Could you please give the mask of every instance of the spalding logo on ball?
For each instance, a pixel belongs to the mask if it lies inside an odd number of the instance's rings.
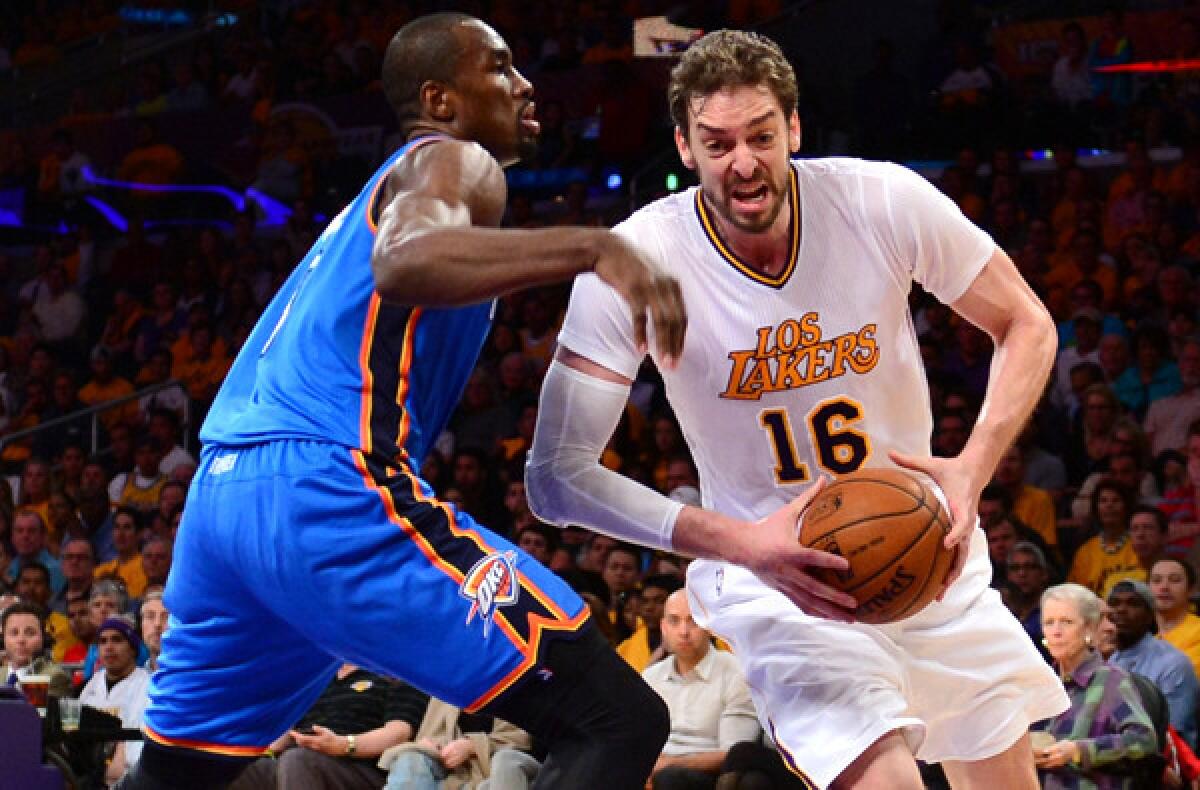
[[[914,476],[897,469],[863,469],[841,477],[817,494],[803,515],[799,536],[801,544],[845,557],[850,567],[842,572],[814,568],[812,574],[830,586],[849,594],[857,600],[856,616],[859,621],[872,624],[890,623],[913,616],[925,608],[938,594],[955,555],[942,544],[950,528],[947,511],[929,487]]]

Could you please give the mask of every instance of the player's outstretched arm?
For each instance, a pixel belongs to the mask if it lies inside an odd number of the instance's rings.
[[[387,176],[372,261],[377,290],[387,301],[413,305],[448,306],[476,303],[522,288],[563,281],[583,271],[593,271],[621,294],[632,310],[639,342],[645,344],[647,320],[653,320],[660,352],[669,360],[679,356],[687,323],[678,282],[655,263],[608,229],[576,227],[537,229],[498,229],[507,199],[503,169],[489,153],[475,143],[447,140],[426,145],[405,156]]]
[[[845,558],[801,546],[797,541],[798,519],[819,485],[760,522],[752,523],[695,507],[684,507],[664,496],[602,466],[598,461],[618,422],[629,393],[631,380],[561,346],[543,384],[536,429],[526,471],[526,491],[531,510],[542,520],[564,526],[577,523],[625,540],[703,558],[727,560],[747,567],[809,614],[849,621],[855,599],[816,580],[807,570],[816,567],[844,570],[848,565]]]

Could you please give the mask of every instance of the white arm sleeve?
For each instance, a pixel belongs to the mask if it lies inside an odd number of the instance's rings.
[[[615,430],[628,397],[629,386],[601,380],[556,361],[551,364],[544,381],[533,442],[526,468],[526,495],[531,510],[539,519],[559,526],[580,525],[645,546],[671,550],[674,523],[683,505],[602,466],[598,461],[603,450]]]

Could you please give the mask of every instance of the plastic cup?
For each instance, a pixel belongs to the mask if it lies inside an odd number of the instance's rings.
[[[79,727],[82,707],[82,703],[79,699],[63,698],[58,701],[61,724],[63,731],[76,731]]]

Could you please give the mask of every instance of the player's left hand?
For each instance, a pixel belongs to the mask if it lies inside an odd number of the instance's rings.
[[[1072,740],[1060,740],[1045,748],[1034,752],[1035,766],[1040,769],[1051,769],[1061,767],[1071,763],[1079,761],[1080,753],[1078,744]]]
[[[955,556],[937,600],[942,599],[947,589],[957,580],[965,564],[969,548],[969,540],[976,523],[979,497],[984,483],[978,481],[971,475],[970,465],[957,458],[909,455],[890,450],[889,456],[893,462],[904,468],[922,473],[930,477],[940,487],[948,505],[950,520],[950,530],[944,541],[945,548],[955,550]]]
[[[301,747],[310,749],[328,755],[338,757],[345,755],[347,746],[345,737],[337,734],[321,725],[313,725],[311,734],[306,734],[295,730],[289,731],[296,743]]]

